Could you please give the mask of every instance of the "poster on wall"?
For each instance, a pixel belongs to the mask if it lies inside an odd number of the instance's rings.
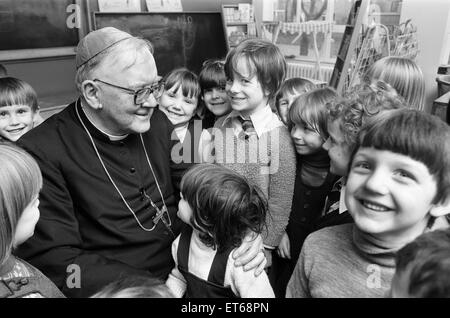
[[[140,0],[98,0],[99,10],[101,12],[141,12],[141,4]]]
[[[146,0],[147,8],[149,12],[181,12],[183,11],[182,7],[181,0]]]

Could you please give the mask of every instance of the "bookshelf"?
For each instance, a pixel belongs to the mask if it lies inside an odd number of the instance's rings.
[[[239,3],[241,4],[229,5],[222,5],[222,11],[227,38],[228,50],[236,46],[243,40],[247,38],[255,38],[257,35],[255,19],[254,14],[254,10],[252,5],[247,3]]]

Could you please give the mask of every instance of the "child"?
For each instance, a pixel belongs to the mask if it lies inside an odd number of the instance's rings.
[[[0,237],[0,298],[7,297],[39,298],[46,297],[64,297],[54,284],[38,270],[26,262],[12,255],[11,251],[32,236],[39,217],[39,201],[38,197],[42,184],[42,177],[38,166],[34,159],[25,151],[10,143],[0,143]]]
[[[315,229],[320,229],[327,226],[337,225],[352,222],[351,217],[347,211],[344,200],[346,178],[350,161],[350,157],[355,148],[358,135],[360,130],[367,121],[375,115],[388,110],[403,108],[407,107],[401,98],[400,99],[394,89],[384,82],[376,82],[370,85],[364,85],[357,87],[341,99],[334,103],[330,103],[327,129],[329,137],[322,147],[327,150],[330,158],[330,171],[334,174],[341,177],[334,185],[327,198],[322,218],[317,221]]]
[[[284,79],[286,70],[286,63],[279,49],[274,44],[258,39],[249,39],[243,41],[227,55],[225,66],[225,72],[228,78],[227,89],[233,111],[216,122],[212,133],[213,147],[211,152],[215,151],[215,162],[225,166],[247,177],[253,182],[259,186],[268,200],[267,229],[263,234],[263,238],[266,249],[267,267],[271,262],[271,253],[279,244],[288,222],[291,207],[295,176],[295,151],[288,130],[276,115],[271,110],[269,103],[276,95]]]
[[[230,101],[226,89],[226,83],[227,81],[224,69],[224,62],[220,60],[206,60],[199,74],[199,81],[201,88],[201,98],[205,106],[206,106],[203,123],[203,128],[206,129],[213,127],[215,122],[217,119],[230,113],[232,109],[231,108]]]
[[[0,140],[5,140],[15,142],[23,135],[34,127],[39,118],[39,110],[36,93],[30,85],[22,80],[10,77],[0,78]]]
[[[345,197],[347,207],[354,220],[355,224],[345,224],[326,228],[311,234],[305,241],[300,257],[288,286],[287,293],[288,297],[384,297],[389,290],[395,269],[395,253],[406,244],[426,231],[449,227],[445,217],[450,211],[450,132],[450,128],[437,117],[415,110],[402,109],[387,112],[375,117],[361,132],[350,166]]]
[[[391,297],[398,298],[402,297],[421,298],[450,298],[450,231],[448,230],[438,230],[422,234],[412,242],[408,244],[398,251],[396,257],[396,271],[392,280],[391,291]]]
[[[200,94],[200,87],[197,76],[190,71],[184,68],[180,68],[172,71],[165,76],[162,81],[163,85],[162,91],[159,97],[159,109],[164,112],[174,126],[174,134],[171,138],[180,140],[180,149],[171,152],[179,154],[179,158],[174,158],[174,162],[188,164],[201,162],[198,158],[198,145],[202,129],[201,120],[198,120],[195,116],[198,104],[198,98]]]
[[[174,242],[172,246],[172,254],[177,265],[172,271],[166,283],[169,288],[175,296],[210,298],[223,297],[273,297],[273,293],[265,271],[256,278],[253,271],[244,271],[242,266],[237,267],[233,265],[232,251],[239,247],[243,242],[244,238],[249,232],[260,233],[264,225],[267,204],[263,195],[257,186],[248,183],[245,178],[226,168],[210,164],[201,164],[193,167],[184,175],[181,184],[181,199],[178,206],[178,215],[186,224],[190,225]]]
[[[388,84],[394,88],[400,96],[404,98],[409,108],[424,110],[425,94],[425,80],[422,72],[418,65],[411,59],[400,57],[389,56],[376,61],[368,70],[364,77],[365,82],[370,84],[375,81],[380,80]]]
[[[327,111],[326,104],[336,98],[336,92],[330,88],[321,88],[306,93],[298,97],[294,102],[289,113],[289,118],[292,127],[291,134],[297,153],[297,167],[294,194],[292,201],[292,207],[287,228],[277,249],[278,257],[274,255],[273,263],[269,277],[277,297],[284,297],[287,285],[298,259],[303,242],[312,231],[316,219],[320,217],[326,197],[337,177],[329,172],[330,160],[326,151],[321,147],[328,137],[327,128]]]
[[[305,93],[314,89],[315,85],[310,81],[306,79],[302,78],[290,78],[283,83],[276,97],[276,103],[275,103],[278,114],[283,123],[287,126],[289,126],[289,111],[292,104],[297,97]]]
[[[144,276],[127,276],[109,284],[100,291],[89,298],[173,298],[174,296],[163,282],[155,278]]]

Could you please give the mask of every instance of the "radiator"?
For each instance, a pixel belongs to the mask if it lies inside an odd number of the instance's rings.
[[[311,64],[297,63],[287,63],[287,79],[294,77],[299,77],[312,79],[326,81],[324,82],[329,82],[330,78],[331,78],[334,67],[327,65],[321,65],[320,74],[321,78],[317,77],[316,66]]]

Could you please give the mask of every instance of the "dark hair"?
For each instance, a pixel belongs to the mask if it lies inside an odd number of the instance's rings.
[[[102,288],[99,292],[91,296],[91,298],[173,298],[174,296],[164,282],[152,277],[133,275],[131,276],[124,276]]]
[[[259,39],[246,39],[240,43],[237,47],[230,51],[226,58],[225,67],[226,78],[233,79],[233,73],[241,74],[240,73],[236,65],[241,58],[244,58],[247,64],[248,69],[252,71],[252,76],[256,75],[260,84],[264,90],[269,92],[269,100],[273,99],[278,92],[286,76],[286,62],[283,55],[278,47],[270,42]]]
[[[179,68],[173,70],[167,74],[165,76],[162,80],[162,82],[164,85],[164,90],[168,90],[174,88],[176,92],[181,86],[182,90],[182,93],[184,96],[192,98],[193,97],[198,98],[200,94],[200,86],[197,75],[185,68]]]
[[[22,80],[16,78],[10,77],[4,77],[0,79],[0,107],[4,106],[21,105],[26,105],[30,107],[34,111],[38,111],[38,104],[37,95],[35,91],[29,84]]]
[[[336,91],[332,88],[328,87],[320,88],[304,93],[295,100],[290,108],[289,115],[290,122],[294,124],[305,124],[313,128],[325,141],[328,137],[327,126],[328,111],[326,105],[337,97]]]
[[[450,199],[450,127],[443,121],[437,117],[420,111],[408,109],[401,109],[387,112],[375,117],[362,129],[351,160],[359,147],[373,147],[380,150],[385,150],[404,155],[422,163],[427,167],[431,175],[433,175],[437,183],[437,193],[433,202],[434,204],[443,203]]]
[[[402,98],[398,96],[394,89],[384,82],[379,81],[371,85],[364,84],[356,87],[347,93],[344,97],[337,99],[333,102],[328,104],[329,114],[329,121],[341,120],[340,125],[340,130],[343,136],[344,141],[351,151],[354,150],[359,132],[368,119],[386,110],[398,109],[407,107]]]
[[[204,95],[205,91],[216,87],[220,87],[225,88],[227,80],[226,81],[226,76],[224,68],[224,61],[220,60],[208,60],[204,62],[199,75],[199,81],[201,88],[201,94]]]
[[[421,235],[398,251],[396,255],[396,269],[397,273],[408,270],[409,278],[408,294],[412,296],[421,298],[438,297],[450,297],[450,229],[444,230],[437,230],[425,233]]]
[[[215,248],[220,252],[232,247],[238,247],[249,232],[261,233],[264,226],[267,208],[267,201],[259,187],[249,182],[246,178],[231,170],[221,166],[212,164],[199,164],[187,171],[181,182],[181,194],[193,211],[191,225],[200,232],[200,238],[205,245]]]
[[[276,107],[278,108],[279,99],[281,99],[281,97],[287,93],[292,94],[300,94],[308,92],[316,88],[315,84],[309,80],[308,79],[297,77],[296,77],[285,80],[281,86],[276,97]]]

